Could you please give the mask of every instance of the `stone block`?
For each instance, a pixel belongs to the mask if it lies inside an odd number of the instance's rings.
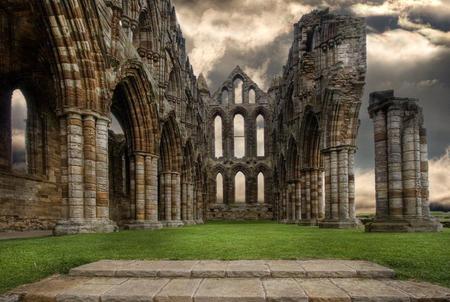
[[[308,260],[306,261],[299,261],[300,265],[304,268],[307,277],[320,278],[347,278],[356,277],[357,273],[356,270],[351,268],[343,263],[336,260]]]
[[[217,261],[211,260],[213,261],[200,261],[192,267],[192,277],[205,278],[214,278],[225,277],[228,263],[224,261]]]
[[[350,295],[352,301],[359,302],[406,302],[410,301],[409,297],[407,294],[400,290],[390,286],[387,284],[377,280],[363,279],[351,279],[344,278],[340,279],[332,279],[331,281]]]
[[[351,299],[349,295],[329,280],[327,279],[315,278],[317,279],[295,279],[303,289],[308,297],[308,302],[351,302]]]
[[[290,260],[268,260],[267,264],[269,268],[271,276],[277,278],[292,278],[290,277],[296,278],[305,277],[306,275],[305,269],[298,262]]]
[[[265,302],[265,295],[262,283],[262,281],[258,279],[242,279],[238,278],[234,279],[217,279],[212,278],[203,280],[194,298],[195,302],[248,302]]]
[[[268,265],[263,261],[256,261],[238,260],[236,261],[229,261],[226,272],[226,276],[234,278],[262,277],[270,277],[270,271]]]
[[[194,296],[202,280],[203,279],[172,279],[169,283],[165,285],[163,289],[156,295],[154,301],[157,302],[189,302],[193,301]]]
[[[263,285],[265,290],[266,296],[266,301],[271,302],[307,302],[308,298],[304,291],[294,279],[276,278],[278,279],[269,279],[263,280]]]
[[[155,295],[171,280],[167,279],[130,279],[119,286],[113,288],[105,293],[101,297],[101,302],[133,302],[137,301],[142,302],[153,302]]]

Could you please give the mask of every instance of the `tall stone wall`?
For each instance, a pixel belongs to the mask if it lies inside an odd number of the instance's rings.
[[[376,217],[374,222],[367,225],[366,230],[371,232],[402,231],[406,232],[415,231],[439,231],[443,226],[430,215],[428,199],[429,194],[428,175],[427,140],[422,110],[415,99],[395,97],[393,90],[370,93],[369,113],[374,123],[375,157],[376,191]]]
[[[211,168],[208,174],[209,191],[208,208],[208,219],[242,220],[273,219],[272,176],[272,164],[271,157],[272,143],[270,136],[272,125],[272,99],[258,87],[238,65],[212,96],[208,105],[208,155],[209,159],[208,164]],[[234,119],[237,114],[244,118],[244,131],[243,135],[245,143],[243,156],[236,156],[234,132]],[[240,171],[245,177],[245,203],[240,203],[235,200],[236,183],[235,177]],[[257,117],[264,120],[264,155],[257,153]],[[221,134],[222,138],[221,143],[222,154],[217,155],[215,148],[215,118],[220,118],[222,126]],[[217,200],[217,185],[216,178],[219,173],[223,179],[223,200]],[[264,190],[260,189],[264,196],[264,201],[258,200],[258,176],[261,172],[264,178]],[[235,86],[238,80],[242,82],[242,91]],[[239,97],[237,93],[243,93]]]
[[[354,182],[354,156],[356,149],[356,138],[359,122],[358,118],[366,71],[366,56],[365,25],[363,19],[346,16],[336,15],[324,10],[304,15],[294,27],[294,39],[287,62],[283,69],[283,75],[279,78],[275,79],[269,93],[275,100],[272,138],[274,143],[273,151],[275,199],[277,219],[282,222],[318,225],[322,227],[357,227],[359,223],[355,215]]]

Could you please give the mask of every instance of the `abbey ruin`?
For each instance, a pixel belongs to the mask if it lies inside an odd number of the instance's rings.
[[[266,93],[239,67],[230,67],[231,74],[216,91],[210,91],[203,75],[195,76],[186,51],[186,42],[179,27],[174,7],[170,0],[29,1],[9,0],[0,5],[0,230],[54,229],[56,234],[87,232],[109,232],[119,229],[157,228],[199,223],[213,219],[275,219],[281,222],[340,228],[351,228],[360,225],[355,213],[354,161],[359,123],[358,119],[366,72],[366,37],[364,19],[332,14],[327,11],[314,11],[302,17],[294,27],[294,37],[286,65]],[[15,89],[20,89],[27,101],[26,142],[26,171],[16,171],[12,156],[11,98]],[[415,205],[407,180],[403,193],[410,198],[404,214],[426,215],[426,194],[421,195],[421,205]],[[377,218],[385,214],[382,197],[390,178],[377,183]],[[381,118],[373,103],[370,110],[376,121],[376,137],[381,134]],[[114,116],[124,133],[115,133],[110,126]],[[425,157],[420,161],[405,163],[405,172],[412,165],[425,166]],[[414,128],[414,145],[419,132],[420,141],[424,139],[419,128]],[[385,175],[386,169],[378,166],[377,175]],[[426,151],[415,144],[411,152]],[[425,184],[427,175],[416,170]],[[392,173],[399,167],[392,163]],[[399,203],[391,198],[392,206]],[[411,146],[407,138],[404,146]]]

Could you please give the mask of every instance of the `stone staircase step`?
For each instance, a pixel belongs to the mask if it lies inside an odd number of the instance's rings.
[[[395,274],[393,270],[368,261],[330,260],[306,260],[302,261],[290,260],[262,260],[214,261],[142,261],[103,260],[71,269],[69,275],[73,276],[96,277],[134,277],[145,278],[154,277],[177,278],[355,278],[392,278]]]
[[[143,301],[156,302],[175,301],[198,302],[277,301],[309,301],[313,302],[326,301],[330,302],[373,301],[419,301],[423,302],[450,301],[450,289],[424,283],[386,279],[346,278],[200,278],[128,278],[106,277],[55,276],[36,283],[20,287],[15,290],[4,301],[0,296],[0,301],[26,302],[31,301],[46,301],[69,302],[79,301],[100,302],[128,302]]]

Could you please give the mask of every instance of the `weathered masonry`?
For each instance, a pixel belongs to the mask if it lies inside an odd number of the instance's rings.
[[[354,169],[355,143],[359,122],[358,118],[366,69],[365,25],[363,19],[332,14],[325,10],[306,14],[294,27],[294,40],[281,76],[274,80],[268,92],[264,92],[237,66],[215,93],[211,93],[204,77],[195,75],[186,52],[185,40],[178,24],[174,6],[170,0],[103,0],[43,1],[9,0],[0,2],[0,230],[54,229],[56,234],[87,232],[110,232],[119,228],[155,228],[201,223],[207,219],[276,219],[281,222],[317,225],[324,227],[356,227],[359,223],[355,216]],[[397,192],[392,192],[394,210],[388,215],[409,215],[412,210],[411,181],[404,178],[402,198],[409,204],[400,208]],[[12,112],[16,108],[14,101],[20,90],[26,100],[26,126],[18,133]],[[415,206],[417,217],[424,221],[428,219],[426,199],[421,196],[421,206]],[[17,156],[19,138],[24,142],[20,162]],[[398,180],[387,180],[396,191]],[[405,164],[405,176],[412,164]],[[382,195],[384,185],[376,184]],[[385,213],[380,202],[379,215]]]
[[[355,141],[359,123],[358,118],[366,71],[366,56],[365,25],[362,19],[345,16],[330,15],[327,11],[316,11],[302,17],[299,23],[295,24],[294,39],[282,77],[270,88],[269,93],[275,100],[273,127],[272,135],[273,145],[274,179],[276,214],[279,221],[341,228],[354,227],[358,225],[355,213],[354,168]]]
[[[369,113],[374,123],[376,190],[376,221],[366,226],[366,230],[371,232],[396,231],[439,231],[443,226],[430,215],[428,200],[428,166],[426,130],[423,125],[423,114],[415,99],[395,97],[393,90],[370,93]]]
[[[208,111],[209,131],[208,135],[210,160],[211,171],[208,176],[210,180],[210,203],[208,215],[208,219],[273,219],[271,153],[271,142],[269,138],[272,120],[271,111],[271,98],[264,92],[237,66],[216,92],[209,104]]]
[[[173,5],[168,0],[152,1],[35,1],[13,0],[0,3],[0,83],[1,91],[0,112],[1,116],[0,151],[0,229],[54,229],[57,234],[84,232],[113,231],[119,226],[131,228],[153,228],[203,222],[206,194],[205,129],[206,110],[203,92],[199,88],[185,49],[185,41],[180,30]],[[15,89],[20,89],[27,101],[26,149],[26,171],[15,171],[12,158],[11,97]],[[112,116],[122,126],[123,134],[114,134],[110,128]]]

